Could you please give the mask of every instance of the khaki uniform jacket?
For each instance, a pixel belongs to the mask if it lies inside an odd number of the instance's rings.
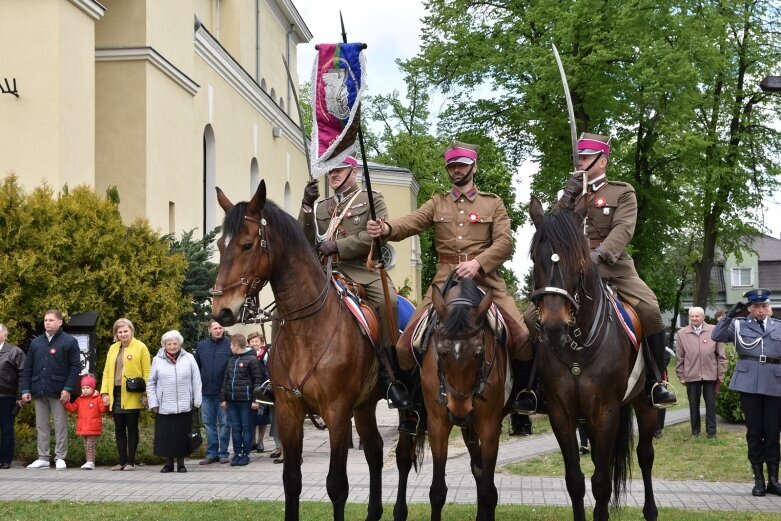
[[[727,368],[727,361],[724,343],[712,340],[711,335],[716,326],[710,324],[703,323],[701,332],[698,336],[691,325],[681,328],[677,333],[676,360],[676,372],[679,379],[682,383],[705,381],[723,381]]]

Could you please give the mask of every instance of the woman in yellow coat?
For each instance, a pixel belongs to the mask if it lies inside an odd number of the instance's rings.
[[[119,463],[110,470],[117,471],[135,471],[135,457],[139,439],[138,423],[141,410],[146,407],[147,399],[145,391],[132,392],[128,390],[128,380],[133,378],[136,383],[146,382],[149,376],[151,363],[149,350],[145,344],[134,337],[135,329],[131,321],[125,318],[120,318],[114,323],[113,332],[115,343],[110,346],[106,359],[101,386],[101,393],[104,402],[112,413],[115,426]]]

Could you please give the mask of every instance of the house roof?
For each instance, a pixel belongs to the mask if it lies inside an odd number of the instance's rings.
[[[767,235],[759,235],[753,240],[752,249],[756,251],[760,262],[773,261],[781,261],[781,240],[775,238]]]

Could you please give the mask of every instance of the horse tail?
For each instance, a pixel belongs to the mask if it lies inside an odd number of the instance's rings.
[[[414,448],[414,454],[412,456],[413,463],[416,473],[419,473],[422,468],[423,459],[425,452],[424,450],[426,441],[426,431],[420,425],[413,440]]]
[[[610,464],[610,468],[613,484],[612,504],[613,508],[618,508],[621,504],[623,497],[626,493],[626,487],[627,479],[631,477],[631,449],[633,445],[633,435],[632,412],[631,404],[626,404],[620,408],[620,416],[618,429]]]

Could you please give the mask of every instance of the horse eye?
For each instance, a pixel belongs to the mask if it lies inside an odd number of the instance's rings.
[[[247,252],[251,250],[253,245],[252,243],[244,243],[246,244],[242,244],[241,247],[242,252]]]

